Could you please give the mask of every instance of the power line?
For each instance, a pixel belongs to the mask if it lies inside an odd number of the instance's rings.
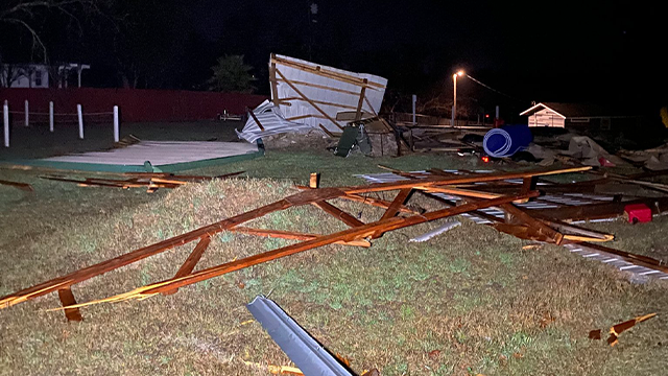
[[[524,100],[518,98],[504,93],[489,86],[485,84],[471,76],[467,74],[465,74],[468,78],[480,85],[490,90],[514,100],[524,102]]]

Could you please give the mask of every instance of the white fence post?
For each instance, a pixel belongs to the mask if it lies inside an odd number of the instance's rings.
[[[50,101],[49,104],[49,128],[50,132],[54,132],[54,105],[53,101]]]
[[[116,104],[113,108],[113,116],[114,136],[114,142],[118,143],[119,141],[119,118],[118,107]]]
[[[79,137],[80,139],[84,139],[84,128],[83,119],[82,108],[81,104],[77,104],[78,126],[79,124]]]
[[[8,101],[6,100],[4,102],[3,109],[3,113],[4,135],[4,144],[5,148],[10,146],[9,141],[9,110]]]
[[[29,101],[26,99],[24,103],[25,119],[25,127],[28,127],[29,125]]]

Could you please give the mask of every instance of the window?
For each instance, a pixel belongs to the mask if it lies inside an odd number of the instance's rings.
[[[34,81],[34,85],[37,87],[41,87],[42,85],[42,71],[40,70],[36,70],[34,73],[35,77]]]

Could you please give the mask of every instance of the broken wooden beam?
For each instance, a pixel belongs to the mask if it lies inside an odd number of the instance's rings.
[[[31,184],[25,183],[16,182],[4,180],[0,180],[0,185],[4,185],[14,187],[21,190],[29,192],[31,192],[34,190]]]
[[[77,304],[72,292],[68,286],[67,288],[59,289],[58,294],[60,300],[63,307],[67,307],[72,306]],[[82,321],[83,319],[79,309],[77,308],[64,308],[65,314],[68,321]]]
[[[202,237],[182,266],[180,268],[175,275],[174,278],[179,278],[189,274],[194,270],[194,268],[201,258],[204,252],[208,247],[211,241],[211,237],[208,235]],[[179,289],[175,289],[164,292],[163,295],[170,295],[176,293]]]

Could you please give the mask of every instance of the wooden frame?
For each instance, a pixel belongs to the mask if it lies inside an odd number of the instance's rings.
[[[67,318],[72,319],[76,318],[77,308],[87,304],[147,297],[156,294],[171,294],[181,287],[264,262],[306,251],[329,244],[340,244],[367,247],[370,239],[380,237],[386,232],[430,221],[494,206],[502,206],[519,200],[537,197],[539,193],[535,191],[504,195],[493,198],[476,200],[457,206],[418,214],[405,207],[404,203],[416,187],[442,187],[482,180],[487,181],[498,181],[510,178],[521,178],[587,170],[588,167],[578,168],[461,176],[436,176],[419,180],[346,187],[318,188],[300,187],[305,190],[273,203],[159,242],[16,292],[0,299],[0,310],[57,291],[66,291],[60,295],[62,303],[66,307]],[[88,303],[76,304],[70,289],[74,285],[108,272],[194,241],[200,242],[173,278],[137,289],[125,294]],[[223,231],[239,232],[254,235],[287,238],[303,240],[299,243],[195,272],[196,265],[209,243],[211,237]],[[248,229],[240,225],[274,212],[304,205],[314,205],[349,226],[349,229],[329,234],[307,234],[266,229]],[[374,206],[384,207],[385,211],[378,221],[365,223],[327,202],[334,199],[347,199]],[[399,191],[391,203],[363,196],[364,192]]]

